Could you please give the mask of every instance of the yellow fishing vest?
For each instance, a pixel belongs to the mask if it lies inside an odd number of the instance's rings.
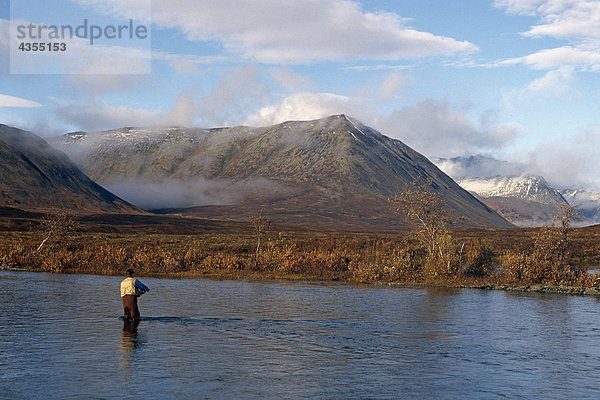
[[[135,286],[136,279],[132,277],[128,277],[122,281],[120,289],[121,293],[121,297],[125,296],[126,295],[138,295],[139,297],[139,291]]]

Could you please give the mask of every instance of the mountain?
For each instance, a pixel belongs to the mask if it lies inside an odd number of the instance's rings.
[[[579,189],[563,189],[559,191],[564,198],[572,205],[576,205],[582,216],[589,224],[600,224],[600,193],[592,192]]]
[[[522,175],[515,177],[497,177],[485,179],[481,178],[459,179],[458,181],[460,185],[468,190],[476,193],[481,197],[487,198],[494,197],[511,197],[523,200],[532,201],[557,207],[567,203],[559,192],[550,186],[548,184],[543,177]]]
[[[568,204],[564,197],[547,183],[543,177],[522,175],[513,177],[473,178],[457,179],[457,183],[467,190],[475,194],[487,205],[509,221],[518,226],[527,227],[546,225],[551,224],[554,216],[558,214],[561,206]]]
[[[5,206],[28,210],[38,210],[67,209],[78,212],[138,212],[141,211],[106,190],[91,180],[64,154],[54,149],[44,140],[32,133],[0,124],[0,206]]]
[[[452,215],[464,217],[466,225],[490,227],[507,227],[511,225],[459,186],[426,158],[399,141],[390,138],[345,115],[337,115],[313,121],[291,121],[272,126],[259,128],[245,127],[202,129],[178,128],[126,128],[96,133],[72,133],[53,139],[51,143],[68,154],[91,178],[138,206],[189,215],[235,218],[247,218],[261,212],[276,221],[311,224],[390,226],[400,224],[391,212],[387,198],[398,193],[412,180],[431,181],[431,188],[448,204]]]

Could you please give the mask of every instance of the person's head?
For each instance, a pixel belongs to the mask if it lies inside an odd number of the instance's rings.
[[[131,277],[133,276],[134,272],[132,269],[128,269],[126,272],[126,276]]]

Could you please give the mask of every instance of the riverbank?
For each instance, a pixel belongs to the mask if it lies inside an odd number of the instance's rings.
[[[462,244],[460,263],[453,270],[433,269],[427,263],[425,252],[409,233],[308,233],[280,232],[262,237],[259,245],[255,235],[243,233],[169,234],[108,233],[100,232],[69,232],[48,241],[40,248],[44,232],[0,232],[0,268],[11,268],[54,273],[77,273],[101,275],[122,275],[126,269],[133,268],[138,276],[263,280],[272,279],[336,281],[414,286],[437,286],[464,287],[588,295],[600,295],[594,287],[597,275],[588,274],[587,268],[570,266],[585,264],[596,266],[600,239],[586,231],[575,231],[570,242],[569,259],[561,259],[561,268],[555,268],[554,259],[549,257],[541,261],[531,257],[536,243],[529,230],[514,230],[501,231],[467,230],[454,232],[455,239]]]

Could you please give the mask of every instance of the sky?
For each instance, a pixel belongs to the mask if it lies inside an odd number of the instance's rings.
[[[94,131],[130,126],[178,126],[209,127],[242,125],[265,126],[289,120],[304,120],[345,113],[430,157],[452,158],[480,155],[510,162],[512,170],[544,176],[555,187],[600,191],[600,163],[596,158],[600,145],[600,0],[384,0],[362,1],[338,0],[218,0],[0,0],[0,123],[26,129],[46,137],[79,130]],[[41,55],[16,50],[15,24],[78,24],[85,20],[102,27],[131,20],[148,28],[147,38],[117,42],[101,38],[91,46],[84,37],[67,40],[70,51]],[[20,41],[35,42],[28,36]]]

